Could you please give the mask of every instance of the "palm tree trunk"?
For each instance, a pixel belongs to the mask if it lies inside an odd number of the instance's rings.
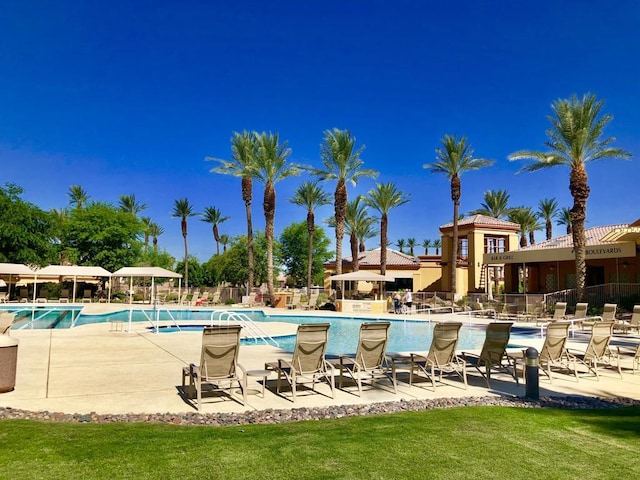
[[[347,198],[347,192],[344,180],[339,180],[336,187],[334,212],[335,222],[336,248],[336,274],[342,274],[342,243],[344,235]]]
[[[552,223],[550,219],[547,219],[546,222],[546,240],[551,240],[552,238]]]
[[[217,224],[214,224],[213,227],[213,233],[214,239],[216,243],[216,254],[218,255],[220,254],[219,243],[220,238],[219,237],[219,233]]]
[[[387,255],[387,241],[388,221],[388,217],[386,213],[382,213],[381,218],[381,240],[380,263],[380,270],[382,275],[386,275]]]
[[[242,196],[245,203],[246,216],[247,220],[247,272],[248,276],[247,281],[247,287],[246,294],[249,295],[254,282],[254,248],[252,226],[251,204],[252,198],[252,177],[242,177]]]
[[[359,271],[358,245],[358,241],[356,233],[350,233],[350,245],[352,257],[352,271]]]
[[[458,226],[459,204],[461,186],[460,183],[460,179],[458,175],[454,175],[451,180],[451,195],[454,207],[453,212],[453,235],[451,253],[451,269],[450,286],[452,298],[452,305],[455,303],[456,291],[457,255],[458,257]]]
[[[274,298],[274,280],[273,275],[274,271],[273,258],[274,227],[275,207],[275,190],[272,183],[265,184],[264,201],[265,231],[267,254],[267,285],[270,302],[272,302]]]
[[[308,245],[308,254],[307,277],[307,293],[310,294],[312,285],[312,279],[313,257],[313,240],[315,227],[314,214],[312,210],[309,210],[307,214],[307,220],[308,238],[309,236]]]
[[[570,190],[574,200],[573,206],[570,212],[571,214],[572,234],[575,254],[577,299],[581,302],[585,300],[586,292],[586,241],[584,229],[586,217],[586,205],[590,190],[587,183],[588,179],[584,164],[573,168],[570,175]]]

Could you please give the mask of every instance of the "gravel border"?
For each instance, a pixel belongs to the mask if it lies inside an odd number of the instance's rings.
[[[581,396],[542,397],[538,400],[532,400],[519,397],[502,397],[486,396],[479,397],[445,398],[429,400],[405,400],[359,405],[346,405],[327,407],[283,409],[270,409],[258,411],[247,411],[243,413],[222,413],[200,414],[195,412],[178,414],[166,413],[144,414],[72,414],[59,412],[19,410],[8,407],[0,407],[0,420],[17,419],[34,420],[44,422],[80,423],[135,423],[220,426],[236,426],[254,424],[275,424],[301,421],[331,419],[360,416],[472,406],[498,406],[524,408],[551,408],[574,409],[615,408],[634,406],[640,406],[640,401],[628,398],[605,398]]]

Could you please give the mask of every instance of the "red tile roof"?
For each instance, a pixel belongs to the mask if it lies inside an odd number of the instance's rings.
[[[616,225],[593,227],[585,229],[586,246],[590,246],[614,243],[617,242],[605,242],[601,240],[605,235],[615,229],[628,227],[628,224],[619,224]],[[519,249],[518,251],[540,250],[544,249],[563,248],[573,247],[573,238],[571,234],[569,234],[531,245]]]

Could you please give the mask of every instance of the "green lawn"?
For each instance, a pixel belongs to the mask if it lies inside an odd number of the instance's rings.
[[[640,407],[593,410],[524,409],[501,407],[467,407],[443,410],[272,425],[257,425],[237,427],[191,427],[139,424],[72,424],[11,420],[0,421],[0,478],[25,479],[163,479],[167,478],[326,479],[459,479],[470,480],[497,479],[623,479],[640,478]]]

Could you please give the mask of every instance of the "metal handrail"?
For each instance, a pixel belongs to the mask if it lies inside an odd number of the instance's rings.
[[[232,321],[236,321],[252,335],[256,343],[260,338],[266,345],[270,341],[274,346],[279,347],[279,343],[265,331],[252,319],[244,313],[240,312],[223,310],[224,311],[213,311],[210,317],[210,325],[213,325],[216,314],[218,317],[218,321],[229,323]]]

